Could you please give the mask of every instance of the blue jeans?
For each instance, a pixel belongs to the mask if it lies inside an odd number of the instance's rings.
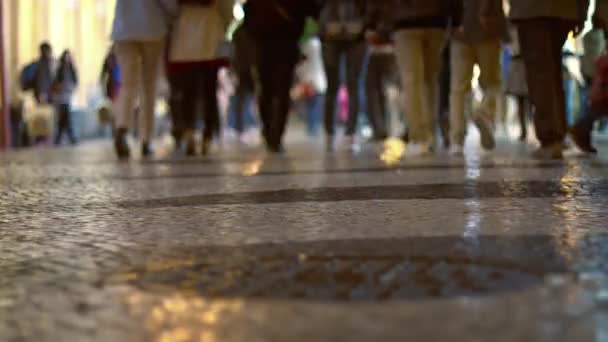
[[[319,129],[321,125],[323,111],[324,99],[324,95],[317,94],[305,100],[307,131],[308,135],[315,136],[319,133]]]

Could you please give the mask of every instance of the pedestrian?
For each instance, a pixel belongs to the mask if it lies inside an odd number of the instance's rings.
[[[245,131],[246,121],[253,121],[252,108],[252,104],[255,92],[254,69],[256,65],[255,59],[257,55],[255,42],[249,32],[241,25],[235,31],[233,35],[233,40],[234,52],[231,67],[236,79],[236,86],[233,100],[234,106],[234,127],[239,137],[240,142]]]
[[[367,70],[365,78],[366,100],[366,108],[367,116],[373,131],[372,139],[375,141],[381,141],[387,138],[390,130],[389,123],[389,115],[387,107],[387,85],[396,83],[397,68],[393,41],[391,37],[391,29],[389,24],[382,16],[382,7],[387,3],[379,1],[368,1],[366,11],[368,28],[366,32],[366,38],[368,54],[368,61]]]
[[[403,90],[405,111],[407,118],[411,155],[427,155],[433,152],[436,139],[435,134],[435,119],[438,107],[439,74],[441,66],[441,54],[447,30],[460,11],[457,7],[460,1],[452,0],[392,0],[392,6],[386,6],[387,16],[392,19],[395,29],[394,37],[396,48],[396,54]]]
[[[470,92],[475,65],[479,66],[480,73],[479,83],[484,95],[480,106],[471,117],[480,132],[482,147],[486,150],[491,150],[495,148],[494,125],[499,97],[502,91],[501,68],[500,63],[502,48],[502,41],[506,34],[507,25],[502,0],[463,0],[461,26],[455,28],[452,35],[451,48],[451,78],[450,103],[451,155],[462,156],[466,134],[465,99]]]
[[[116,4],[112,35],[114,43],[116,56],[121,70],[121,88],[119,96],[114,141],[115,150],[119,158],[128,158],[130,154],[130,149],[127,142],[127,135],[132,123],[132,116],[138,96],[141,92],[140,99],[141,109],[138,116],[139,120],[142,156],[147,157],[152,155],[151,143],[154,126],[154,113],[158,81],[161,69],[162,55],[169,28],[177,13],[178,6],[176,0],[118,0]]]
[[[203,155],[207,154],[214,137],[219,137],[220,131],[220,119],[218,99],[218,70],[229,65],[229,57],[226,53],[226,31],[233,18],[232,13],[235,0],[180,0],[180,13],[173,30],[169,44],[167,73],[171,87],[170,105],[175,129],[183,133],[182,139],[186,142],[186,154],[191,156],[196,154],[196,144],[194,134],[197,118],[197,108],[202,107],[204,127],[202,132],[201,151]],[[202,100],[202,106],[198,105]]]
[[[55,145],[60,145],[64,133],[67,134],[69,140],[72,145],[77,143],[73,128],[71,116],[71,105],[72,99],[78,85],[78,72],[73,62],[71,54],[69,50],[65,50],[60,57],[52,88],[53,92],[52,98],[56,108],[57,124],[57,129],[55,137]]]
[[[541,159],[561,159],[563,156],[564,140],[567,133],[565,96],[563,86],[562,48],[571,30],[577,36],[583,29],[587,16],[589,4],[589,0],[511,0],[510,17],[517,27],[523,60],[527,71],[526,76],[531,100],[535,107],[534,119],[536,134],[541,146],[532,156]]]
[[[598,120],[605,117],[608,113],[596,113],[592,111],[588,102],[590,89],[597,72],[595,62],[597,58],[606,53],[608,35],[606,23],[597,9],[592,19],[593,28],[583,38],[584,49],[585,53],[582,58],[581,70],[585,81],[585,87],[583,90],[585,101],[585,106],[582,112],[584,114],[571,129],[571,135],[574,141],[580,149],[584,152],[593,154],[598,152],[592,144],[591,137],[594,124]],[[608,17],[608,12],[605,16]]]
[[[514,98],[517,104],[517,115],[520,126],[520,135],[519,140],[523,142],[527,141],[528,137],[528,124],[529,118],[532,114],[532,105],[529,98],[529,93],[526,78],[526,72],[518,37],[517,30],[513,27],[509,29],[511,38],[509,48],[510,59],[508,66],[505,90],[506,94]]]
[[[290,90],[293,83],[295,67],[300,57],[299,44],[308,17],[318,18],[320,8],[315,0],[248,0],[244,6],[245,16],[243,25],[255,41],[257,45],[255,63],[256,81],[259,85],[258,98],[260,113],[263,123],[262,133],[269,151],[273,153],[279,153],[283,151],[283,136],[286,128],[290,104]]]
[[[451,47],[448,40],[448,42],[446,42],[441,55],[441,67],[439,75],[439,93],[437,117],[439,124],[439,128],[443,142],[444,149],[447,149],[451,147],[450,127],[450,121],[451,117],[450,112],[450,98],[452,74],[451,57]]]
[[[324,111],[326,138],[326,146],[328,150],[333,150],[335,142],[336,101],[341,84],[341,73],[343,60],[344,61],[346,84],[349,100],[349,110],[344,139],[344,147],[352,148],[356,132],[361,101],[360,96],[360,82],[366,54],[365,36],[366,22],[366,0],[327,0],[323,5],[319,22],[324,64],[328,85],[325,100]]]
[[[47,42],[44,42],[39,46],[40,56],[34,63],[30,64],[32,73],[31,72],[32,77],[27,77],[32,80],[27,82],[31,85],[24,86],[25,90],[33,90],[36,101],[39,105],[46,105],[52,103],[52,86],[56,63],[53,57],[51,45]]]

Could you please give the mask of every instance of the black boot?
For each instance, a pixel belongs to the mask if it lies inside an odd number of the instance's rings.
[[[151,148],[149,143],[147,142],[143,142],[142,145],[142,157],[147,158],[153,155],[153,151]]]
[[[592,154],[596,154],[597,150],[592,144],[592,140],[591,138],[592,134],[593,120],[590,125],[586,123],[584,118],[571,128],[570,133],[572,139],[577,146],[580,150],[586,153]]]
[[[126,159],[130,157],[130,150],[127,141],[127,128],[119,128],[115,131],[114,140],[114,145],[116,153],[119,159]]]

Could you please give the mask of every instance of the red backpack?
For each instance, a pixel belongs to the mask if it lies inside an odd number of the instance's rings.
[[[596,74],[592,84],[590,96],[590,108],[593,113],[602,114],[608,114],[608,55],[604,55],[597,58],[595,62],[596,66]]]

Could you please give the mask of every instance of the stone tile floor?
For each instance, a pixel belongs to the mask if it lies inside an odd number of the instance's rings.
[[[411,158],[396,141],[380,146],[364,146],[356,153],[324,154],[322,146],[295,140],[284,157],[267,157],[259,150],[227,146],[209,158],[186,159],[161,150],[156,160],[116,163],[107,144],[89,144],[73,148],[32,150],[0,154],[0,341],[502,341],[608,341],[608,267],[608,150],[593,160],[570,156],[564,162],[538,162],[525,157],[531,147],[503,142],[495,154],[483,155],[474,144],[467,147],[467,158],[452,158],[443,153],[431,158]]]

